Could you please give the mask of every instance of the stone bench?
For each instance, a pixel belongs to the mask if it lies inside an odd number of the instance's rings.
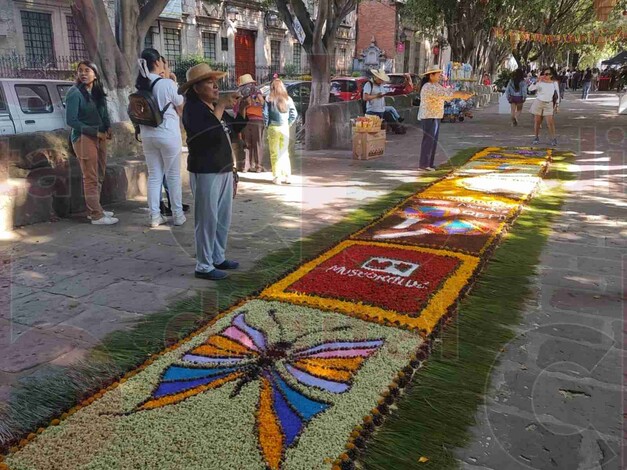
[[[347,101],[309,107],[306,116],[307,127],[306,146],[307,150],[334,149],[352,149],[352,127],[351,122],[364,114],[362,101]],[[418,107],[412,104],[417,94],[385,97],[386,105],[393,105],[405,120],[405,124],[417,124],[417,117]]]
[[[0,159],[2,171],[0,171],[0,228],[4,231],[11,231],[14,227],[47,221],[74,213],[85,212],[85,207],[80,167],[69,142],[69,130],[61,130],[7,136],[0,139]],[[113,127],[113,139],[109,141],[106,177],[103,187],[101,201],[104,205],[146,195],[147,170],[141,144],[135,140],[131,123],[115,123]],[[183,172],[183,177],[187,179],[187,172]]]

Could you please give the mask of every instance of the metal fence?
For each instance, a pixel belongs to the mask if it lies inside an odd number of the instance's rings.
[[[12,55],[8,56],[0,56],[0,78],[31,78],[44,79],[73,80],[75,75],[75,65],[82,59],[77,57],[51,56],[29,56]]]

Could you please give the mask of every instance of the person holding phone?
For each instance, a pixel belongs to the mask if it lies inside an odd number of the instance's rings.
[[[190,68],[186,74],[187,81],[179,87],[179,93],[186,96],[183,114],[183,122],[187,135],[188,156],[187,164],[194,201],[196,259],[195,278],[211,280],[219,280],[227,277],[227,270],[238,269],[239,262],[228,260],[225,255],[231,219],[236,178],[231,143],[231,135],[241,132],[247,123],[247,119],[239,115],[234,119],[226,112],[226,108],[232,108],[242,97],[238,94],[219,94],[218,81],[225,76],[226,72],[212,70],[208,64],[203,63]]]
[[[386,110],[385,101],[386,90],[384,88],[383,84],[390,81],[389,76],[382,70],[373,69],[369,71],[373,77],[372,81],[367,82],[364,86],[363,91],[363,98],[366,103],[365,115],[375,115],[383,119]]]
[[[418,117],[421,121],[423,132],[423,137],[419,165],[420,170],[434,171],[434,161],[438,142],[440,123],[444,115],[444,106],[445,102],[455,98],[466,100],[473,96],[474,94],[443,87],[439,82],[442,76],[442,69],[436,66],[428,69],[423,76],[421,83],[421,90],[420,95],[421,99]]]
[[[537,83],[529,86],[529,91],[537,91],[536,99],[531,106],[530,111],[534,116],[534,128],[535,136],[532,145],[536,145],[540,143],[539,134],[543,119],[546,118],[552,146],[557,146],[556,130],[554,116],[559,107],[560,99],[560,92],[556,72],[552,69],[547,67],[542,70]]]

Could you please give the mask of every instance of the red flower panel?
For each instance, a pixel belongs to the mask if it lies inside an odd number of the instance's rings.
[[[417,317],[433,293],[438,292],[443,282],[461,265],[461,260],[456,257],[398,248],[364,245],[352,245],[320,264],[288,287],[285,291],[295,293],[355,302],[378,307]]]

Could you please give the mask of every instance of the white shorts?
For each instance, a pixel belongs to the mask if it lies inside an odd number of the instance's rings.
[[[538,116],[550,116],[554,114],[554,107],[553,102],[547,102],[536,99],[532,104],[530,110],[531,113]]]

